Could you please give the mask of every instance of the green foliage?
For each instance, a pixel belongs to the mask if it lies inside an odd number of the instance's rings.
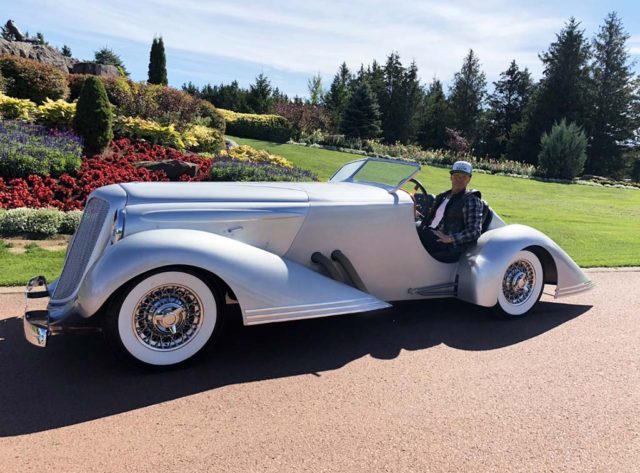
[[[94,60],[97,64],[110,65],[116,66],[122,75],[128,77],[129,74],[120,57],[120,56],[111,49],[105,46],[99,50],[94,52]]]
[[[62,234],[70,235],[74,234],[79,226],[83,213],[81,210],[73,210],[75,211],[62,212],[62,217],[59,229],[59,233]]]
[[[47,99],[44,104],[38,106],[35,112],[35,118],[38,123],[55,128],[63,128],[68,129],[72,128],[74,118],[76,111],[76,103],[69,103],[63,100],[54,101]]]
[[[234,160],[239,161],[255,163],[262,163],[281,166],[289,168],[293,168],[293,164],[289,161],[281,156],[267,152],[267,151],[258,149],[245,145],[241,145],[231,148],[230,150],[221,152],[221,156],[226,156]]]
[[[183,133],[182,140],[186,149],[195,152],[202,152],[215,153],[224,148],[224,138],[222,133],[218,130],[201,125],[192,125]]]
[[[185,144],[180,132],[178,132],[173,124],[165,125],[149,120],[136,117],[126,117],[118,116],[114,118],[113,128],[116,137],[121,138],[140,139],[155,144],[172,147],[178,149],[185,149]]]
[[[32,120],[35,110],[36,112],[37,107],[35,103],[28,99],[19,99],[7,96],[1,93],[0,94],[0,118],[7,119],[14,119],[26,121]]]
[[[151,84],[168,85],[165,50],[162,37],[158,38],[154,38],[152,44],[150,54],[150,59],[148,71],[148,83]]]
[[[334,130],[339,130],[342,116],[348,104],[351,93],[350,85],[353,79],[353,77],[344,61],[335,76],[329,90],[325,96],[323,102],[328,113]]]
[[[238,161],[222,161],[216,163],[211,167],[210,176],[210,181],[245,181],[256,182],[279,181],[291,181],[295,182],[317,180],[314,175],[307,171],[304,171],[298,168],[285,167],[274,164],[260,163],[254,163]]]
[[[637,157],[633,162],[631,170],[631,179],[639,183],[640,183],[640,157]]]
[[[217,129],[223,136],[226,130],[226,123],[222,113],[217,110],[212,104],[204,100],[198,100],[198,115],[197,120],[200,120],[200,123],[208,127]]]
[[[109,102],[115,107],[117,111],[121,113],[121,109],[129,104],[133,101],[133,94],[132,87],[136,85],[123,77],[98,77],[105,88]],[[69,74],[69,86],[70,90],[69,99],[74,100],[78,99],[85,81],[90,76],[82,74]]]
[[[66,45],[63,45],[61,52],[62,55],[66,57],[72,57],[72,52],[70,47],[69,46],[65,44]]]
[[[250,85],[249,92],[247,96],[247,104],[251,112],[258,114],[265,114],[270,112],[273,104],[272,89],[268,78],[261,73],[255,78],[255,84]]]
[[[538,158],[539,162],[538,170],[544,176],[553,178],[572,179],[581,174],[583,170],[586,157],[587,140],[586,136],[580,127],[574,123],[567,124],[564,118],[561,121],[553,126],[549,135],[545,132],[542,136],[541,141],[541,150]]]
[[[50,237],[58,233],[63,219],[63,213],[56,209],[51,209],[43,208],[39,209],[20,208],[8,210],[4,213],[4,217],[0,221],[0,234],[7,236],[25,235],[42,238]]]
[[[319,105],[322,99],[324,93],[322,83],[322,79],[319,73],[310,78],[307,83],[307,85],[309,92],[309,103],[312,105]]]
[[[423,102],[423,105],[418,115],[418,124],[417,139],[419,144],[426,149],[441,149],[445,147],[447,140],[446,129],[451,126],[452,119],[450,110],[443,90],[442,83],[435,78],[430,85]]]
[[[479,60],[471,48],[466,56],[465,56],[461,70],[454,75],[454,79],[450,91],[449,101],[453,116],[453,124],[471,144],[476,142],[478,138],[478,123],[482,110],[482,106],[486,93],[486,76],[481,70]]]
[[[228,110],[218,109],[222,114],[226,122],[226,132],[232,135],[278,142],[285,142],[289,140],[291,136],[291,125],[285,118],[277,115],[268,115],[246,114],[233,112]]]
[[[101,81],[96,77],[90,75],[85,81],[80,94],[76,108],[76,115],[74,121],[74,127],[76,131],[84,140],[85,152],[88,154],[97,154],[104,150],[109,144],[113,138],[112,124],[113,120],[111,106],[108,100],[106,91]]]
[[[341,130],[348,138],[373,138],[379,135],[381,131],[380,124],[380,114],[378,105],[374,96],[368,84],[364,80],[352,94],[346,109],[345,109],[341,123]]]
[[[68,93],[68,88],[66,75],[56,67],[33,60],[4,55],[0,57],[0,73],[8,80],[6,88],[7,95],[17,98],[32,100],[38,104],[42,103],[48,98],[54,100],[65,98]]]

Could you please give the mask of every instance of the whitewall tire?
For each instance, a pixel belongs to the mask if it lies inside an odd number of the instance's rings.
[[[530,251],[522,250],[513,256],[503,271],[498,290],[498,302],[494,308],[497,313],[510,318],[523,316],[530,312],[540,299],[544,286],[544,276],[542,266],[538,257]]]
[[[176,365],[191,358],[204,348],[220,324],[220,297],[216,289],[191,272],[172,270],[151,274],[135,281],[121,292],[115,299],[105,322],[105,332],[113,346],[127,356],[142,364],[152,366],[167,366]]]

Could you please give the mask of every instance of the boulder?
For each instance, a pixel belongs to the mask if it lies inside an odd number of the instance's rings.
[[[73,65],[71,72],[74,74],[88,74],[97,76],[112,77],[119,77],[121,76],[120,72],[116,66],[111,65],[99,64],[91,62],[78,62]]]
[[[34,60],[51,65],[67,73],[68,73],[79,60],[64,56],[57,49],[47,45],[28,42],[10,41],[0,38],[0,55],[11,55]]]
[[[199,168],[198,164],[186,162],[181,160],[164,160],[162,161],[142,161],[134,163],[135,166],[144,168],[150,171],[164,171],[169,179],[173,181],[178,180],[181,175],[185,174],[191,177],[195,177],[198,174]]]

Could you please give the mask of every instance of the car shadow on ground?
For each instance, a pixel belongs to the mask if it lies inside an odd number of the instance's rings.
[[[115,359],[98,333],[53,336],[46,350],[31,346],[23,338],[21,318],[0,319],[0,437],[28,434],[80,423],[152,405],[228,385],[332,370],[367,355],[380,359],[396,358],[402,350],[424,350],[442,343],[461,350],[490,350],[503,348],[542,334],[588,311],[591,306],[541,302],[529,317],[511,321],[496,320],[488,310],[455,300],[439,300],[396,304],[392,309],[377,312],[262,326],[243,327],[238,312],[233,313],[215,349],[184,367],[162,372],[146,372],[128,367]]]

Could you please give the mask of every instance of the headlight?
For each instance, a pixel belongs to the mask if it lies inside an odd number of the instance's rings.
[[[114,219],[111,237],[111,244],[114,244],[121,239],[124,235],[125,224],[125,220],[126,214],[125,209],[118,209],[114,215]]]

